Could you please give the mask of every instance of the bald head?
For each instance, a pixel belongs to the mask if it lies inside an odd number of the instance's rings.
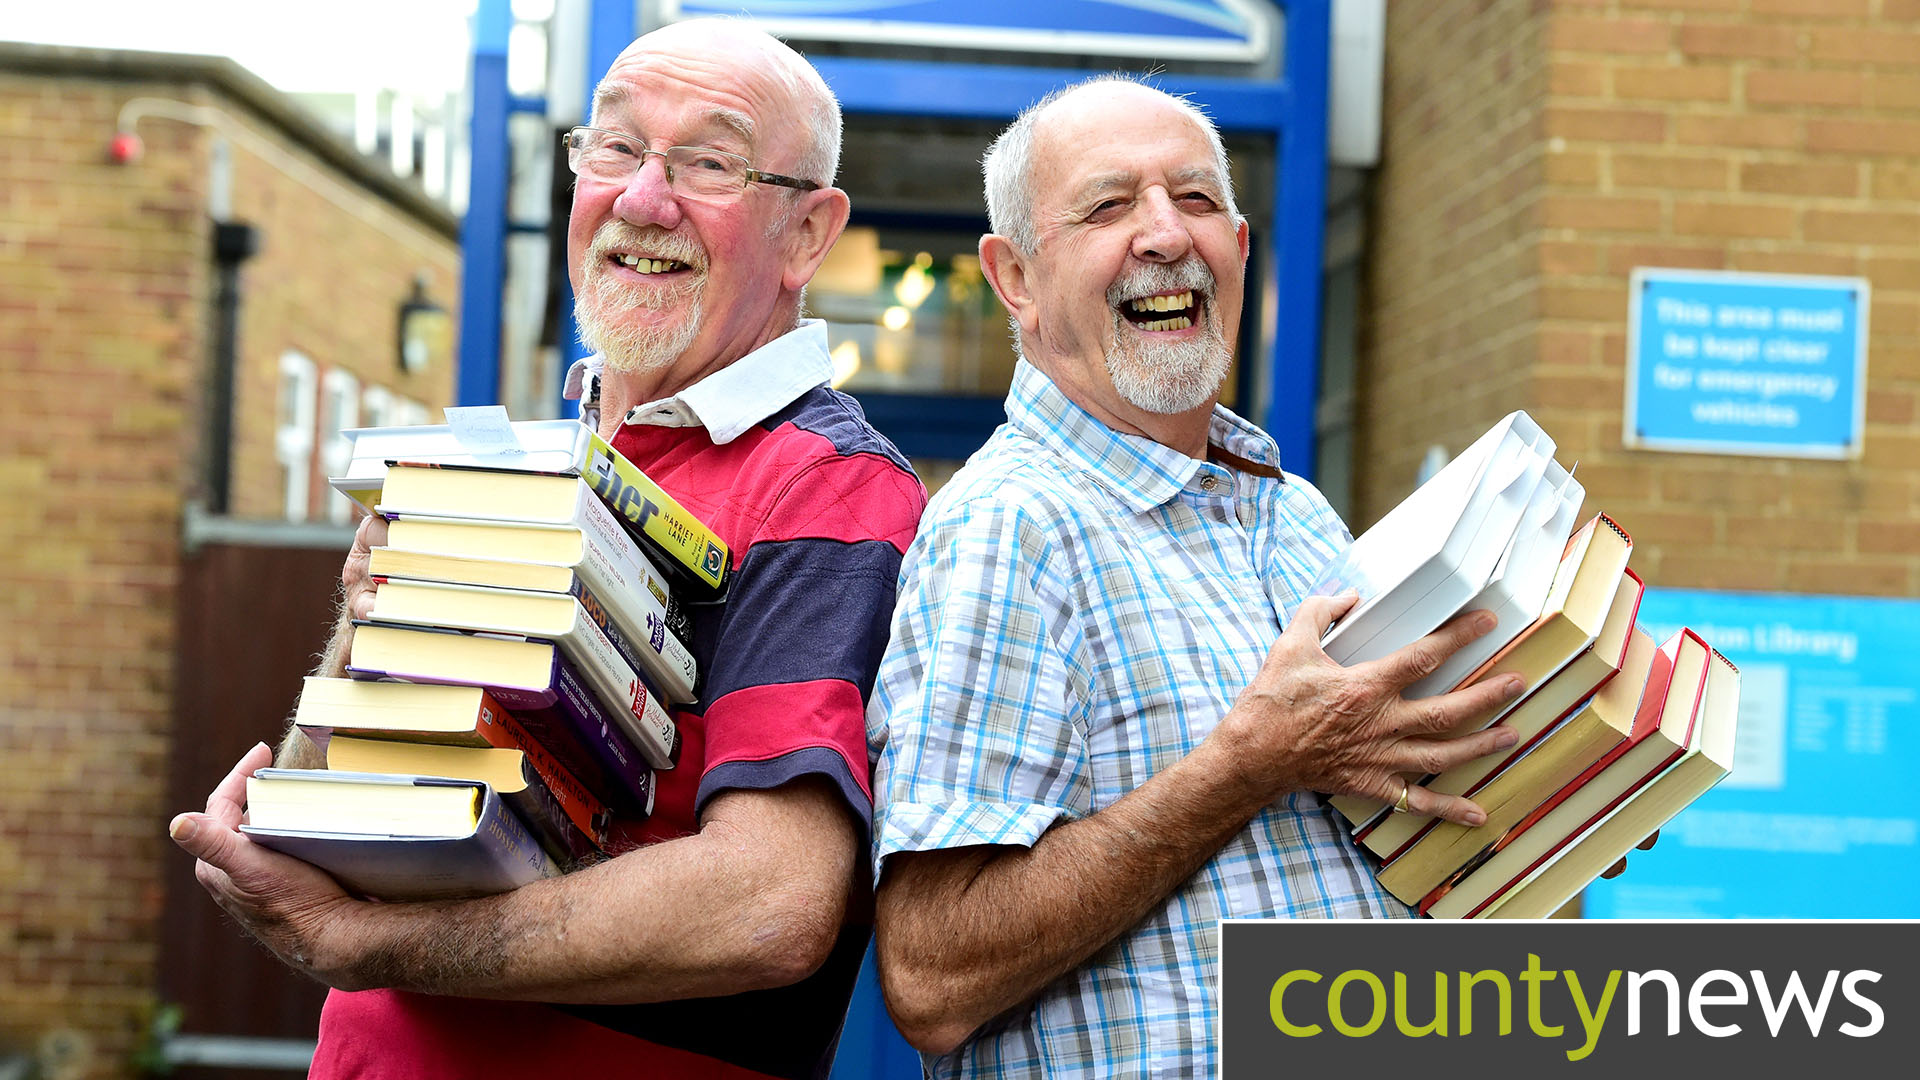
[[[1055,90],[1026,109],[993,143],[982,161],[991,232],[1009,239],[1020,251],[1031,252],[1037,242],[1033,217],[1035,157],[1050,143],[1049,135],[1058,120],[1073,118],[1080,106],[1102,102],[1116,95],[1140,95],[1143,100],[1164,102],[1188,117],[1210,142],[1229,211],[1240,221],[1234,201],[1226,155],[1218,130],[1200,108],[1187,101],[1122,74],[1106,74]]]
[[[739,75],[751,73],[770,80],[797,123],[805,129],[801,155],[788,172],[830,187],[837,175],[841,146],[842,113],[836,97],[815,69],[796,50],[747,21],[717,16],[671,23],[634,40],[613,63],[609,72],[618,72],[625,61],[645,53],[696,59]],[[595,116],[624,99],[627,89],[610,77],[597,88],[593,108]],[[765,140],[769,133],[747,131],[741,133]],[[743,116],[731,119],[751,126],[752,120]]]

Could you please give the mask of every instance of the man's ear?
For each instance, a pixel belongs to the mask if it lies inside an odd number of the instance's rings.
[[[1242,218],[1237,227],[1237,238],[1243,270],[1248,260],[1250,252],[1250,229],[1246,220]]]
[[[850,202],[845,192],[837,188],[824,188],[799,194],[801,205],[794,210],[795,218],[789,226],[790,240],[782,284],[788,292],[797,292],[809,282],[845,228],[850,214]]]
[[[1036,309],[1029,282],[1026,257],[1006,237],[996,234],[987,234],[980,237],[979,254],[983,274],[1002,303],[1021,327],[1023,334],[1033,334],[1036,326]]]

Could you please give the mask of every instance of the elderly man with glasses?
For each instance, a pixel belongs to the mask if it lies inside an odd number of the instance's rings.
[[[840,109],[822,80],[795,52],[742,22],[678,23],[639,39],[616,60],[597,92],[591,122],[566,136],[576,187],[567,240],[582,338],[597,354],[569,376],[583,398],[583,418],[728,541],[736,559],[724,601],[695,607],[691,647],[702,670],[698,701],[676,711],[683,747],[677,768],[659,774],[655,813],[633,829],[642,845],[577,872],[492,898],[384,905],[354,899],[313,867],[254,845],[239,831],[245,778],[269,759],[264,745],[249,753],[211,796],[206,814],[181,814],[169,829],[218,903],[288,964],[336,987],[323,1012],[314,1076],[825,1076],[871,925],[867,842],[871,799],[861,720],[891,612],[897,568],[926,497],[910,469],[847,397],[831,390],[824,324],[800,318],[803,289],[846,224],[849,200],[831,185],[839,153]],[[385,526],[367,521],[346,566],[343,619],[322,672],[338,674],[353,618],[372,606],[364,559]],[[296,731],[282,744],[281,764],[318,764]]]

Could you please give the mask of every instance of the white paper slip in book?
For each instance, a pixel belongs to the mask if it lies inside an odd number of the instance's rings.
[[[388,462],[399,461],[448,466],[578,474],[586,460],[591,429],[575,420],[507,421],[504,409],[498,409],[497,417],[472,417],[458,424],[375,427],[344,430],[340,435],[350,443],[349,462],[339,475],[328,481],[336,489],[371,510],[379,498]]]
[[[1551,461],[1555,444],[1524,411],[1508,415],[1361,536],[1321,572],[1309,594],[1333,596],[1352,588],[1361,600],[1323,639],[1322,646],[1334,661],[1349,665],[1382,657],[1434,630],[1490,584],[1505,557]]]

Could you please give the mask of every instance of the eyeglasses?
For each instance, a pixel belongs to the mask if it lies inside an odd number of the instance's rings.
[[[674,146],[663,151],[650,149],[632,135],[582,126],[573,128],[563,136],[571,171],[580,176],[611,183],[626,183],[642,168],[648,154],[662,157],[668,185],[678,194],[703,198],[727,198],[739,196],[751,182],[811,191],[821,187],[817,182],[753,169],[746,158],[731,153],[702,147]]]

